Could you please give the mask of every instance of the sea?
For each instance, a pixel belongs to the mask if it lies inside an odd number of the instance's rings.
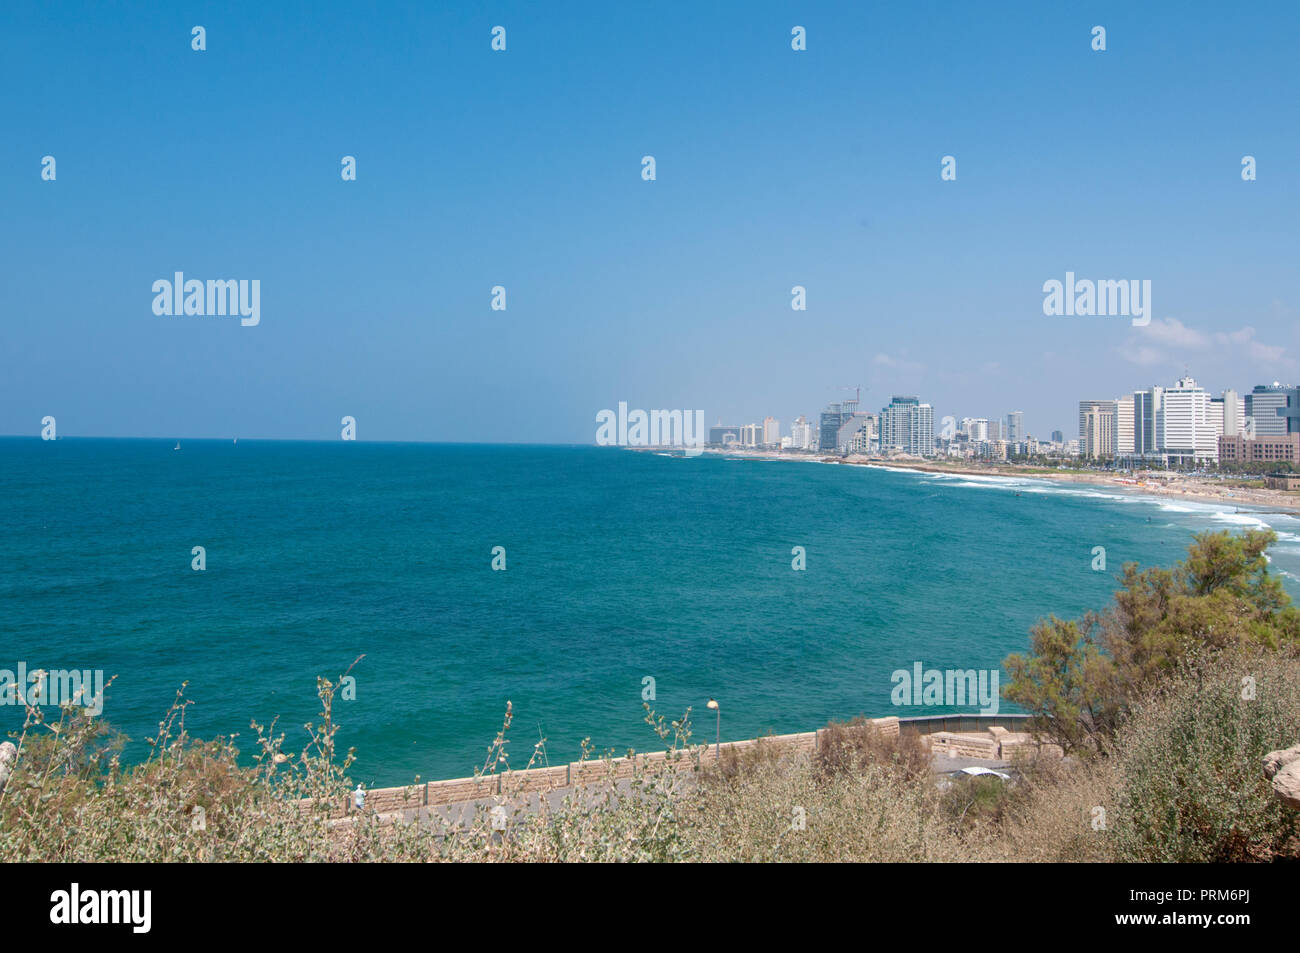
[[[0,670],[98,670],[111,679],[100,716],[128,737],[123,760],[140,760],[178,690],[184,686],[186,731],[199,738],[229,735],[250,756],[253,720],[285,734],[285,751],[299,752],[318,713],[317,678],[352,672],[347,694],[333,705],[340,749],[356,749],[352,778],[372,786],[468,775],[481,766],[511,704],[510,765],[575,761],[585,742],[596,753],[659,748],[644,706],[670,721],[689,715],[695,743],[813,730],[836,718],[936,713],[934,708],[894,703],[895,671],[998,669],[1006,655],[1027,649],[1031,625],[1050,614],[1070,618],[1108,604],[1123,563],[1171,566],[1200,531],[1272,526],[1280,535],[1271,562],[1293,595],[1300,593],[1300,519],[1275,513],[1030,478],[989,478],[711,454],[693,457],[606,447],[198,440],[4,438],[0,440]],[[22,709],[0,704],[0,732],[20,728]]]

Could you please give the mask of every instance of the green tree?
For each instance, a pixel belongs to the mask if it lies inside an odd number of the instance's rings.
[[[1277,538],[1272,531],[1250,530],[1238,537],[1226,532],[1197,534],[1185,560],[1172,569],[1141,569],[1133,562],[1124,565],[1113,604],[1100,613],[1087,613],[1079,623],[1050,617],[1032,627],[1030,653],[1009,655],[1004,664],[1010,679],[1003,695],[1035,716],[1037,727],[1067,750],[1093,749],[1114,734],[1132,702],[1177,666],[1243,649],[1295,650],[1300,647],[1300,616],[1277,577],[1269,572],[1266,550]]]

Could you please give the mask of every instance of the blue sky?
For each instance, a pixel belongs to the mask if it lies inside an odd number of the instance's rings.
[[[1186,369],[1212,390],[1299,378],[1296,331],[1300,286],[1296,253],[1300,10],[1295,3],[974,3],[447,4],[237,3],[8,3],[0,7],[0,256],[0,433],[37,435],[43,415],[56,415],[61,435],[337,439],[342,415],[357,417],[359,439],[592,443],[600,408],[703,408],[708,424],[813,414],[857,384],[873,409],[895,392],[919,394],[941,416],[994,416],[1022,408],[1028,432],[1075,431],[1078,401],[1172,381]],[[1120,317],[1044,317],[1042,283],[1070,271],[1081,277],[1151,279],[1155,319],[1145,330]],[[155,316],[151,283],[178,270],[190,277],[260,279],[261,324],[248,328],[229,318]],[[957,157],[957,181],[940,181],[941,156]],[[1241,156],[1257,157],[1258,181],[1241,181]],[[808,311],[791,311],[790,288],[807,287]],[[357,181],[340,180],[341,156],[357,157]],[[490,50],[492,26],[507,27],[507,52]],[[793,25],[807,27],[808,50],[789,49]],[[507,311],[489,309],[492,286],[507,287]],[[642,181],[640,158],[655,155],[658,180]],[[207,28],[207,50],[190,50],[193,25]],[[1095,24],[1107,27],[1107,51],[1090,49]],[[41,180],[42,156],[57,158],[57,180]]]

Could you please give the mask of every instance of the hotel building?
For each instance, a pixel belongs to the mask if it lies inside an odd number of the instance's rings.
[[[1289,463],[1300,468],[1300,433],[1287,434],[1252,438],[1225,435],[1218,438],[1219,463]]]

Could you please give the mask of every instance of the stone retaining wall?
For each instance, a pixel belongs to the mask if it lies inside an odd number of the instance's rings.
[[[664,763],[668,755],[663,751],[638,754],[631,758],[623,757],[506,772],[502,774],[434,781],[414,785],[366,790],[365,810],[388,814],[410,808],[453,804],[497,796],[538,793],[629,778],[639,770],[651,770]],[[982,733],[925,730],[949,723],[954,716],[906,719],[891,716],[869,720],[887,737],[898,737],[902,728],[922,734],[933,752],[991,760],[1006,760],[1016,750],[1037,748],[1031,736],[989,722],[990,726]],[[811,754],[820,746],[821,730],[724,743],[721,749],[741,753],[763,742],[782,746]],[[681,753],[677,770],[693,770],[715,762],[718,747],[710,744]],[[345,804],[331,812],[337,815],[356,811],[350,796]],[[1025,716],[1000,716],[996,720],[1012,724]],[[975,719],[981,716],[959,716],[963,725]]]

